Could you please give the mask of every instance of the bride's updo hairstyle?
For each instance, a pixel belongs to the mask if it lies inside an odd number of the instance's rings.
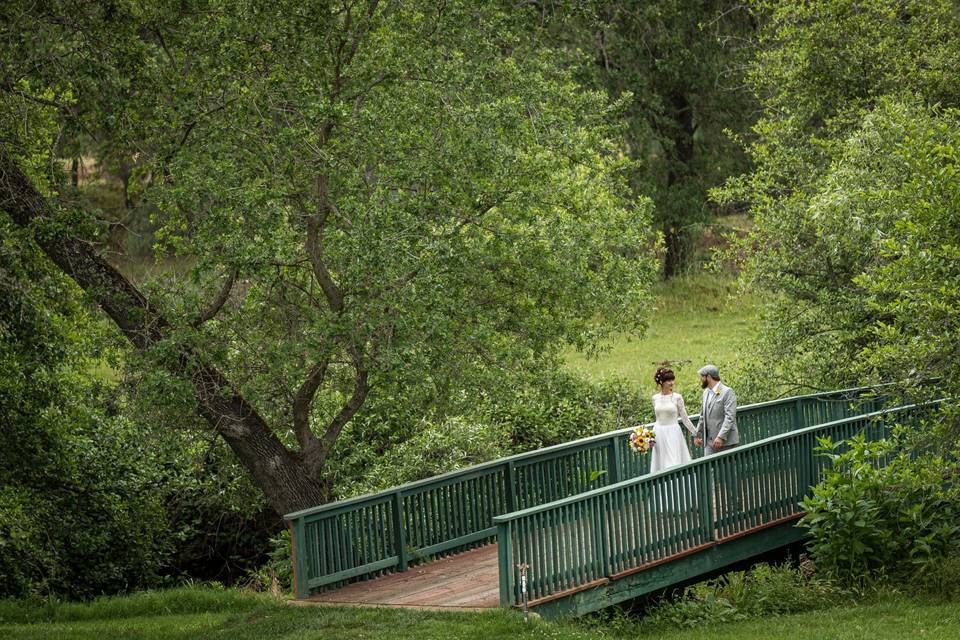
[[[654,380],[658,387],[660,387],[666,382],[675,380],[675,376],[673,371],[666,367],[659,367],[654,376]]]

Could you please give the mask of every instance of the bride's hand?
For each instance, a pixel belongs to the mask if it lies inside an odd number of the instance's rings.
[[[693,441],[696,447],[697,445],[698,447],[702,445],[702,440],[698,435],[696,438],[695,436]]]

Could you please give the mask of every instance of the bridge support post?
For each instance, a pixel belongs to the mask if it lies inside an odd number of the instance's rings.
[[[501,607],[509,608],[513,604],[514,586],[514,560],[512,534],[512,521],[497,525],[498,563],[500,603]]]
[[[406,550],[406,538],[404,526],[403,509],[403,498],[401,492],[398,491],[393,494],[393,522],[395,531],[394,540],[398,558],[398,570],[402,572],[408,569]]]
[[[296,598],[301,599],[309,596],[306,554],[306,550],[304,530],[304,523],[302,519],[297,519],[289,522],[291,538],[294,589]]]
[[[612,436],[608,441],[608,464],[609,484],[614,484],[621,481],[622,477],[617,449],[617,436]]]
[[[703,531],[705,541],[713,541],[716,539],[715,530],[715,518],[713,489],[714,483],[712,476],[713,472],[713,465],[705,464],[702,468],[699,478],[701,501],[702,507],[700,511],[701,517],[701,524]]]

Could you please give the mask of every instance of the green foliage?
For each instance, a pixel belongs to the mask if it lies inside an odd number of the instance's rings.
[[[167,550],[166,523],[159,494],[152,489],[159,463],[143,445],[132,422],[118,413],[109,386],[93,374],[97,359],[110,353],[117,337],[87,312],[75,287],[53,272],[10,225],[0,219],[0,414],[4,417],[0,437],[0,537],[0,596],[51,594],[80,597],[120,591],[155,582]]]
[[[915,576],[914,580],[915,586],[919,591],[924,592],[953,601],[960,597],[960,559],[955,554],[940,558],[936,562],[930,563],[923,572]]]
[[[248,573],[245,587],[257,591],[268,592],[276,596],[292,593],[293,575],[292,547],[289,530],[286,529],[269,541],[270,549],[267,560]]]
[[[100,5],[5,3],[2,78],[28,78],[33,92],[0,89],[26,104],[70,101],[70,108],[52,109],[54,124],[71,133],[62,145],[37,126],[20,127],[13,136],[25,146],[41,139],[50,157],[87,151],[120,176],[154,217],[157,257],[178,265],[137,283],[173,327],[143,358],[129,358],[154,423],[191,424],[196,400],[195,380],[176,374],[185,350],[220,370],[261,418],[254,431],[272,430],[291,450],[288,469],[303,476],[303,496],[274,497],[276,507],[318,499],[317,478],[346,422],[364,419],[366,400],[416,386],[421,416],[439,402],[441,423],[450,413],[442,403],[481,387],[499,371],[538,371],[566,345],[589,346],[616,329],[641,334],[648,289],[655,270],[656,237],[651,231],[652,202],[629,191],[630,160],[622,147],[617,120],[625,105],[577,83],[563,56],[536,41],[532,8],[521,10],[497,3],[405,1],[398,3],[257,2],[225,0],[198,8],[179,2]],[[103,240],[107,218],[87,209],[56,232],[75,235],[85,221],[88,237]],[[272,466],[245,459],[263,485]],[[57,194],[56,205],[69,203],[66,192]],[[97,132],[96,145],[79,132]]]
[[[828,388],[880,381],[897,381],[911,396],[930,397],[919,384],[932,379],[957,380],[957,222],[956,135],[960,89],[954,69],[960,57],[960,43],[951,36],[960,26],[953,1],[922,2],[833,0],[819,3],[761,2],[764,20],[750,80],[765,109],[749,143],[756,170],[716,193],[721,201],[748,203],[756,219],[755,232],[738,248],[746,254],[746,281],[773,294],[753,357],[753,378],[778,381],[785,391],[801,388]]]
[[[810,571],[808,563],[800,566],[759,564],[746,572],[731,572],[711,581],[703,582],[686,589],[680,598],[657,605],[644,619],[644,623],[652,626],[689,628],[711,626],[717,623],[757,617],[812,611],[840,604],[847,596],[844,591],[827,579]]]
[[[26,240],[26,235],[0,220],[0,415],[4,416],[0,440],[0,596],[48,595],[79,598],[155,585],[184,575],[234,582],[265,556],[265,546],[280,524],[224,446],[211,446],[209,436],[178,428],[171,421],[151,428],[143,398],[131,397],[131,386],[118,384],[114,368],[125,351],[114,330],[91,314],[78,289],[51,269]]]
[[[757,105],[743,78],[744,44],[754,35],[756,25],[751,7],[738,2],[694,3],[672,0],[653,0],[642,2],[602,1],[549,3],[544,13],[552,11],[551,36],[577,51],[583,80],[617,95],[625,94],[631,97],[623,117],[627,149],[638,163],[631,173],[631,182],[636,192],[651,196],[655,204],[654,226],[665,238],[664,272],[669,278],[696,267],[694,242],[711,223],[718,210],[708,201],[707,190],[748,167],[746,155],[727,131],[744,131]]]
[[[410,386],[372,398],[366,412],[345,429],[337,446],[338,454],[328,467],[331,485],[335,487],[339,498],[375,491],[513,454],[552,445],[622,427],[644,419],[649,410],[649,400],[619,382],[590,383],[560,369],[505,375],[486,387],[458,393],[423,413],[420,397],[423,390]]]
[[[902,577],[921,576],[936,569],[940,563],[960,550],[960,488],[952,482],[958,470],[956,461],[932,454],[903,452],[897,439],[868,443],[861,434],[844,443],[835,443],[827,439],[821,442],[820,451],[832,461],[821,482],[803,502],[806,514],[799,523],[809,531],[809,545],[818,568],[848,583],[854,583],[886,575]]]
[[[504,430],[488,423],[474,422],[463,416],[452,416],[436,422],[421,421],[414,435],[386,451],[384,455],[371,459],[369,455],[359,454],[366,464],[358,465],[352,460],[357,475],[346,482],[339,483],[342,498],[377,491],[409,482],[437,475],[507,455],[508,439]],[[348,434],[340,445],[345,448],[352,446]]]
[[[527,451],[631,425],[646,415],[648,400],[645,395],[638,394],[620,381],[615,380],[592,383],[566,372],[556,371],[528,377],[517,381],[513,393],[486,394],[480,398],[476,411],[489,423],[502,426],[510,436],[512,452]]]

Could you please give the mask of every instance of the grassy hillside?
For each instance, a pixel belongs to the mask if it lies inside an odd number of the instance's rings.
[[[892,598],[870,605],[830,609],[799,615],[780,616],[773,624],[770,618],[733,622],[721,622],[694,629],[640,627],[628,622],[610,627],[587,626],[573,621],[553,622],[534,620],[525,624],[518,612],[454,613],[418,612],[406,610],[293,606],[272,598],[228,590],[186,588],[102,600],[90,605],[67,604],[35,605],[19,602],[0,602],[0,637],[10,640],[49,638],[68,640],[115,638],[134,638],[164,640],[195,638],[227,638],[235,640],[374,638],[385,640],[449,640],[482,638],[486,640],[525,638],[566,640],[600,638],[661,638],[665,640],[784,639],[803,637],[807,640],[857,638],[880,640],[920,637],[936,640],[960,637],[960,611],[955,603]]]
[[[722,372],[733,371],[741,345],[751,337],[756,329],[759,301],[756,297],[740,293],[732,277],[703,273],[675,279],[657,286],[649,330],[645,337],[639,340],[620,335],[605,353],[596,359],[588,359],[585,355],[572,351],[567,354],[566,363],[570,369],[595,380],[613,377],[623,378],[640,390],[654,391],[653,374],[660,362],[669,359],[678,377],[677,389],[684,392],[694,387],[698,379],[695,371],[708,362],[716,364]]]

